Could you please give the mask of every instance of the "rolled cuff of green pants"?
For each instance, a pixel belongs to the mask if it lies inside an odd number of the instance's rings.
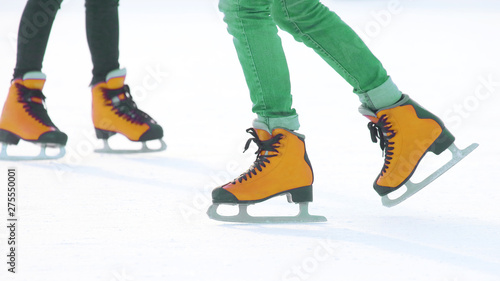
[[[253,127],[259,129],[263,129],[272,132],[274,129],[279,128],[288,129],[286,130],[294,131],[298,130],[300,126],[298,118],[298,115],[291,115],[293,116],[279,117],[266,117],[258,116],[253,122]]]
[[[367,107],[371,109],[375,110],[389,106],[394,104],[400,100],[402,96],[402,93],[394,83],[390,77],[388,77],[387,81],[378,87],[367,92],[363,93],[357,94],[362,104]]]

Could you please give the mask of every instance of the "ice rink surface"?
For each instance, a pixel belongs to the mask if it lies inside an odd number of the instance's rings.
[[[253,117],[248,92],[230,37],[214,0],[152,1],[120,1],[120,64],[128,69],[127,81],[140,108],[152,115],[164,128],[168,149],[160,153],[143,155],[100,155],[92,152],[100,144],[96,141],[90,114],[91,97],[89,85],[92,66],[85,36],[84,1],[67,0],[56,18],[42,69],[48,78],[44,91],[51,119],[69,136],[66,157],[56,161],[0,162],[0,219],[0,280],[47,281],[83,280],[87,281],[176,280],[334,280],[345,281],[364,280],[486,281],[500,280],[500,150],[499,146],[500,62],[500,1],[395,0],[389,1],[322,1],[357,31],[384,65],[400,89],[444,120],[462,148],[476,141],[481,146],[462,162],[422,191],[399,206],[389,209],[382,206],[371,186],[383,163],[379,146],[371,142],[365,119],[357,113],[358,101],[349,85],[313,52],[285,33],[280,32],[290,68],[295,106],[301,118],[301,127],[315,174],[315,200],[310,206],[311,213],[325,215],[329,222],[316,224],[258,225],[223,223],[209,220],[205,213],[211,202],[211,190],[244,172],[254,160],[253,148],[241,154]],[[0,0],[0,100],[5,100],[15,62],[15,44],[18,25],[25,1]],[[8,272],[7,169],[17,168],[18,187],[16,275]],[[260,215],[293,214],[298,208],[279,197],[250,208],[251,213]],[[439,157],[426,157],[415,177],[421,178],[447,160],[450,154]],[[112,145],[123,147],[130,145],[123,137],[113,137]],[[27,153],[34,149],[25,143],[16,152]]]

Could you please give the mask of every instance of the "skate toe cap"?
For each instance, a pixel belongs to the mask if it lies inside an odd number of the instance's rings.
[[[139,141],[146,141],[160,139],[163,137],[163,130],[161,126],[157,124],[149,124],[150,128],[145,132],[143,133],[139,139]]]
[[[236,203],[239,201],[236,197],[236,196],[232,194],[232,193],[221,187],[218,187],[212,191],[212,197],[213,203]]]
[[[412,171],[410,175],[406,179],[398,178],[395,179],[391,178],[385,178],[382,176],[380,176],[374,181],[373,186],[374,190],[381,196],[384,196],[389,194],[390,193],[395,191],[405,184],[409,179],[413,173]]]
[[[68,138],[68,136],[64,133],[60,131],[50,131],[45,133],[44,133],[38,138],[37,142],[42,143],[51,144],[55,144],[65,146],[67,142]]]

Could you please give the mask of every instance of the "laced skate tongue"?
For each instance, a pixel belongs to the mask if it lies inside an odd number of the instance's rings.
[[[45,98],[46,98],[40,89],[32,89],[25,86],[19,83],[17,86],[19,93],[18,102],[25,104],[23,105],[24,109],[30,116],[38,121],[42,124],[48,127],[52,127],[52,130],[56,130],[56,127],[48,115],[45,102]]]
[[[231,183],[235,184],[238,180],[240,183],[257,174],[257,171],[262,171],[262,167],[265,167],[265,163],[269,163],[269,160],[267,158],[276,156],[269,153],[277,154],[273,150],[272,144],[274,144],[270,134],[267,131],[259,129],[250,128],[245,131],[251,134],[253,138],[248,139],[246,143],[244,148],[244,152],[249,148],[252,141],[255,142],[259,149],[254,153],[258,155],[254,162],[247,171],[242,174]]]
[[[262,129],[254,129],[257,134],[258,138],[262,141],[265,141],[270,139],[271,138],[271,134],[267,131]]]
[[[386,149],[385,145],[389,135],[385,130],[381,129],[381,126],[376,123],[370,122],[368,124],[368,129],[369,129],[372,142],[375,143],[379,142],[380,147],[382,151],[382,156],[384,156],[384,151],[385,153]]]
[[[28,88],[30,89],[37,90],[42,90],[44,86],[45,82],[45,79],[28,79],[23,81],[23,85]]]
[[[110,89],[105,89],[105,94],[106,98],[110,103],[113,107],[116,113],[120,116],[125,116],[130,122],[135,123],[142,124],[148,122],[148,119],[152,123],[156,123],[151,117],[139,109],[135,103],[130,93],[130,88],[125,84],[122,88],[109,90]]]
[[[279,133],[273,136],[270,135],[267,131],[253,128],[250,128],[246,131],[255,137],[247,140],[245,147],[244,152],[248,149],[252,141],[256,143],[258,147],[256,154],[258,155],[254,162],[246,172],[242,174],[231,183],[236,184],[237,181],[241,183],[261,171],[266,167],[266,163],[270,163],[270,158],[278,156],[277,148],[279,147],[279,142],[284,136]]]
[[[261,129],[254,129],[256,133],[259,140],[262,141],[266,141],[272,138],[271,134],[268,131]],[[262,151],[261,150],[260,155],[267,155],[270,153],[267,151]]]

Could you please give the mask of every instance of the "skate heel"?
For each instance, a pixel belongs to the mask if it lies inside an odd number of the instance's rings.
[[[287,199],[289,203],[293,203],[312,202],[313,200],[312,185],[308,186],[306,186],[290,190],[287,191]]]
[[[1,142],[9,144],[16,145],[19,143],[20,137],[8,131],[1,129],[0,130],[0,142]]]
[[[100,129],[95,128],[97,138],[100,139],[110,139],[108,138],[116,134],[116,132],[108,131]]]
[[[439,136],[429,148],[429,152],[430,151],[437,155],[441,154],[444,151],[455,141],[455,137],[450,133],[448,129],[444,128],[443,129],[443,130]]]

